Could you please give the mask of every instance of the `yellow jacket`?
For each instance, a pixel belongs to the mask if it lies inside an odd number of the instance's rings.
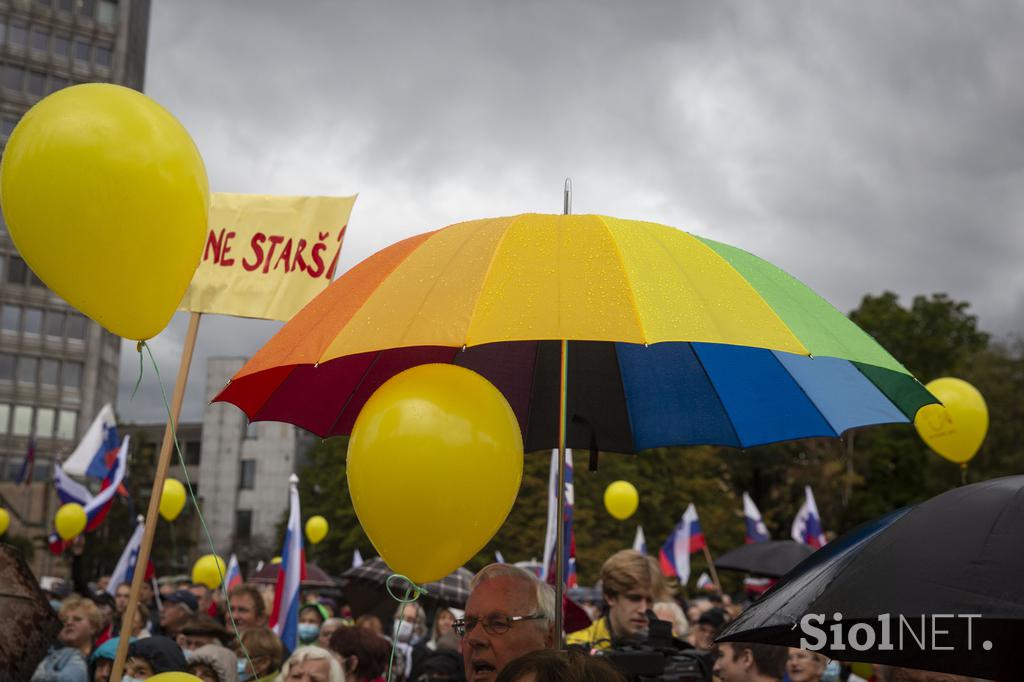
[[[612,648],[612,636],[608,624],[607,617],[602,617],[585,629],[574,632],[567,635],[566,639],[567,645],[583,646],[589,649],[608,649]]]

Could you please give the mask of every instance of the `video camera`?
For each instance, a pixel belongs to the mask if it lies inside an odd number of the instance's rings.
[[[595,653],[605,658],[630,679],[638,681],[653,680],[677,682],[711,682],[713,661],[709,653],[690,648],[686,643],[673,637],[670,623],[659,619],[650,608],[645,612],[649,623],[647,638]]]

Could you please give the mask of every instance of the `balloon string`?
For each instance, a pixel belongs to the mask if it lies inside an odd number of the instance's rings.
[[[171,433],[176,454],[185,478],[186,488],[198,516],[212,554],[217,558],[217,553],[209,530],[195,495],[188,475],[188,471],[176,435],[177,426],[174,421],[160,375],[158,366],[149,346],[145,341],[141,341],[138,346],[140,353],[140,367],[142,356],[141,350],[145,348],[149,356],[154,369],[171,428]],[[256,674],[255,666],[242,640],[236,623],[231,612],[227,585],[220,561],[214,560],[220,580],[220,586],[224,596],[225,602],[228,606],[227,615],[231,623],[234,634],[244,655],[255,677]],[[155,490],[153,494],[159,494]]]
[[[428,594],[427,590],[420,586],[404,575],[398,574],[393,574],[386,579],[385,584],[386,590],[390,596],[400,604],[414,603],[421,595]],[[392,668],[397,647],[399,627],[403,618],[395,618],[392,642],[392,647],[389,661],[387,677],[388,682],[391,682],[392,676]],[[404,597],[399,597],[392,589],[391,582],[396,579],[404,580],[407,584]],[[407,676],[411,671],[405,671]]]
[[[143,364],[144,358],[142,352],[143,347],[148,347],[145,341],[139,341],[137,345],[137,351],[139,355],[140,367],[138,377],[129,400],[133,400],[140,385],[143,377]]]

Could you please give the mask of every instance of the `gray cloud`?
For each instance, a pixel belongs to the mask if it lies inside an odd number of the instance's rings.
[[[341,262],[343,269],[399,238],[468,218],[533,211],[560,212],[563,177],[575,180],[574,210],[664,222],[746,248],[802,279],[843,310],[853,308],[864,293],[892,289],[906,296],[942,291],[971,303],[983,327],[1002,335],[1020,332],[1024,319],[1021,221],[1024,172],[1024,91],[1018,75],[1024,70],[1024,4],[955,2],[848,3],[795,1],[779,3],[643,2],[396,3],[156,2],[152,19],[147,92],[181,118],[204,154],[214,190],[262,193],[359,193]],[[272,323],[206,318],[187,398],[186,418],[198,418],[205,397],[201,369],[207,355],[250,355],[278,328]],[[148,390],[126,403],[138,370],[134,349],[124,346],[122,416],[158,420],[163,408]],[[186,322],[179,318],[155,342],[167,386],[172,382]]]

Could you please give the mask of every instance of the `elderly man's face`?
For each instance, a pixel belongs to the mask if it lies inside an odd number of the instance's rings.
[[[467,603],[465,617],[467,621],[478,620],[476,626],[466,632],[461,645],[467,682],[491,682],[510,661],[531,652],[549,647],[552,642],[552,624],[546,620],[513,622],[508,630],[501,634],[492,634],[486,631],[482,621],[518,616],[528,616],[538,613],[535,587],[527,581],[511,576],[500,576],[482,582],[474,589]]]

